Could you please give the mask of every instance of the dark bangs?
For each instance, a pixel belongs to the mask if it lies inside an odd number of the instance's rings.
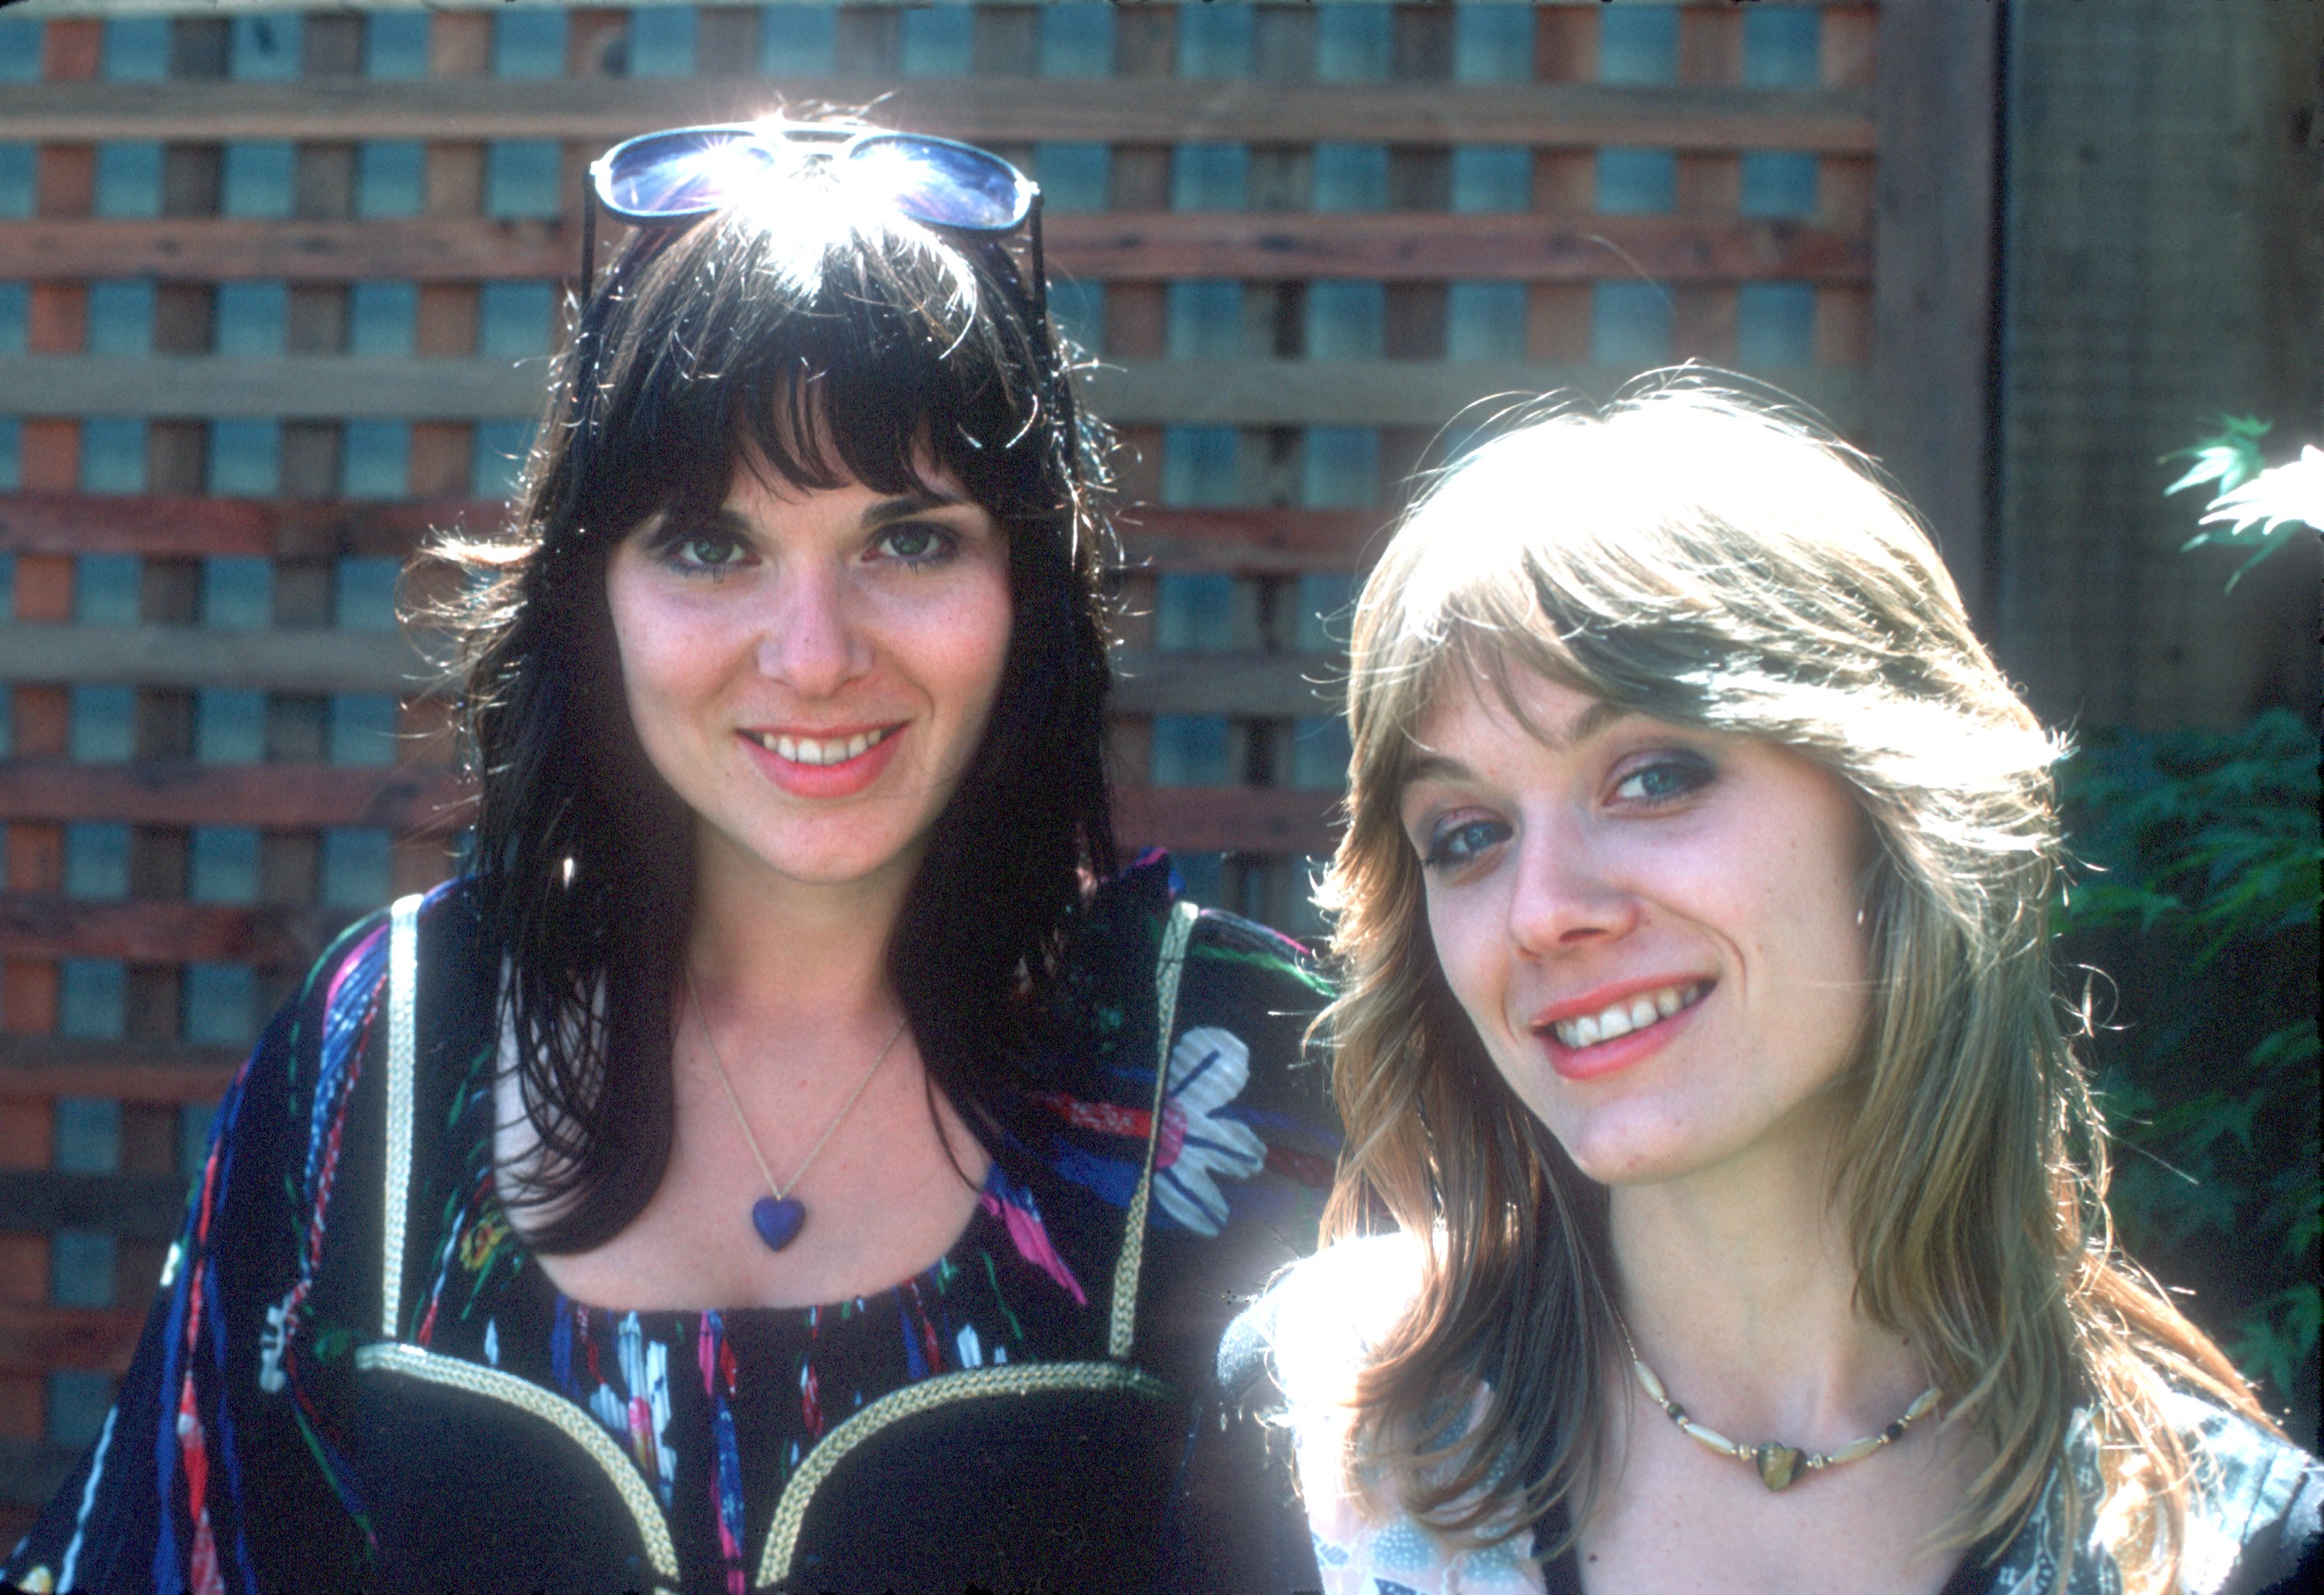
[[[959,789],[940,817],[891,940],[888,970],[933,1079],[967,1114],[1018,1053],[1017,1028],[1045,992],[1087,882],[1115,867],[1103,755],[1108,675],[1100,589],[1107,550],[1102,432],[1076,416],[1062,355],[1001,244],[936,235],[885,212],[864,213],[812,177],[787,187],[784,207],[725,212],[678,235],[638,234],[608,273],[563,355],[510,540],[439,549],[479,577],[456,623],[464,641],[464,719],[481,792],[473,868],[485,945],[503,955],[527,1106],[544,1156],[518,1202],[529,1240],[544,1250],[585,1250],[620,1231],[658,1188],[671,1143],[670,1009],[691,907],[691,816],[647,761],[628,719],[604,588],[611,549],[650,515],[715,511],[754,458],[777,483],[814,491],[857,482],[885,494],[919,491],[932,462],[1003,525],[1010,552],[1012,632],[991,723]]]
[[[1037,343],[1027,291],[1006,249],[992,242],[941,240],[895,215],[846,208],[827,194],[804,199],[816,217],[730,211],[659,244],[648,237],[612,271],[571,350],[573,444],[571,489],[595,500],[595,531],[617,537],[659,510],[713,509],[724,500],[740,448],[755,450],[779,481],[807,489],[834,488],[851,479],[889,494],[922,487],[917,465],[928,457],[956,475],[973,499],[1012,525],[1074,516],[1084,472],[1069,457],[1084,447],[1059,363]]]

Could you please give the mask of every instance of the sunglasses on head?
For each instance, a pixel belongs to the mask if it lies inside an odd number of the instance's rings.
[[[915,223],[974,235],[1001,237],[1026,226],[1032,249],[1029,290],[1037,317],[1046,324],[1047,311],[1038,186],[1009,162],[976,146],[935,136],[877,130],[853,130],[779,122],[699,125],[652,133],[624,140],[591,164],[585,202],[582,298],[586,300],[594,283],[595,208],[635,225],[671,226],[728,208],[807,161],[827,161],[839,180],[885,202],[892,210]]]

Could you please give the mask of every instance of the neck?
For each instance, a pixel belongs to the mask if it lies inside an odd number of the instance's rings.
[[[1612,1190],[1609,1222],[1622,1310],[1640,1354],[1676,1399],[1706,1424],[1730,1435],[1782,1436],[1800,1443],[1840,1443],[1880,1427],[1900,1414],[1928,1383],[1926,1370],[1901,1335],[1869,1323],[1854,1307],[1856,1271],[1842,1207],[1831,1198],[1830,1157],[1800,1157],[1794,1142],[1785,1155],[1741,1158],[1679,1180]]]
[[[908,868],[889,871],[862,880],[824,886],[781,880],[752,860],[736,861],[706,848],[698,851],[687,951],[688,965],[706,1003],[755,1027],[775,1027],[798,1037],[893,1025],[901,1016],[886,971],[889,945],[912,877]]]

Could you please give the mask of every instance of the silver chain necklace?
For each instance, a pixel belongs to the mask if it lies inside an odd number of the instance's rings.
[[[688,995],[713,1064],[736,1120],[771,1194],[754,1202],[750,1213],[756,1234],[770,1250],[780,1252],[797,1238],[807,1217],[806,1205],[791,1194],[870,1085],[907,1027],[908,1017],[899,1023],[787,1183],[776,1181],[745,1114],[708,1025],[689,961],[684,965]]]

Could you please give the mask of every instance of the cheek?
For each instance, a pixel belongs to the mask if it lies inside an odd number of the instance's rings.
[[[1494,917],[1479,892],[1432,886],[1426,891],[1426,921],[1439,966],[1452,991],[1480,1035],[1489,1044],[1499,1029],[1506,954],[1504,941],[1495,934]]]
[[[608,608],[622,694],[640,741],[650,751],[669,748],[686,723],[684,717],[718,692],[733,667],[732,651],[698,613],[688,613],[654,591],[650,582],[625,578],[618,564],[608,575]]]
[[[980,724],[990,711],[1005,670],[1012,632],[1011,609],[1005,566],[982,572],[983,578],[960,595],[939,635],[941,647],[934,666],[951,691]]]
[[[1871,847],[1866,822],[1851,802],[1829,793],[1812,824],[1796,830],[1786,850],[1791,867],[1766,885],[1766,921],[1787,941],[1802,988],[1799,1021],[1812,1028],[1820,1043],[1856,1036],[1869,1007],[1870,935],[1862,917],[1864,863]]]

